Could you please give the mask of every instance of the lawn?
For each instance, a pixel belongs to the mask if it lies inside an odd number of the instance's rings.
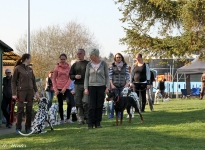
[[[0,149],[32,149],[41,150],[49,149],[92,150],[114,150],[112,149],[121,150],[172,150],[205,149],[205,110],[204,112],[205,105],[205,101],[196,99],[178,100],[173,99],[169,102],[154,105],[155,112],[150,112],[147,105],[146,108],[146,112],[142,114],[145,120],[142,124],[139,117],[136,113],[131,124],[129,124],[125,114],[124,117],[124,121],[122,126],[114,126],[115,119],[107,119],[107,116],[103,116],[102,127],[104,128],[88,130],[86,125],[80,126],[76,123],[72,124],[66,124],[55,126],[55,131],[51,131],[47,128],[48,132],[44,134],[35,134],[28,137],[25,137],[13,134],[0,136]]]

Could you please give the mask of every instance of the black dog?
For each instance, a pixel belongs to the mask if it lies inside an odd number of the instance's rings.
[[[131,120],[132,116],[130,112],[130,110],[131,106],[135,108],[135,112],[136,112],[140,115],[141,121],[142,122],[144,122],[143,118],[141,114],[142,113],[140,113],[135,100],[131,97],[127,96],[128,97],[123,97],[116,95],[114,91],[109,91],[108,96],[106,99],[108,101],[113,100],[115,104],[116,121],[116,126],[118,126],[118,112],[121,112],[120,125],[122,125],[123,116],[123,112],[126,108],[127,110],[128,115],[129,113],[129,121],[127,122],[131,123]]]

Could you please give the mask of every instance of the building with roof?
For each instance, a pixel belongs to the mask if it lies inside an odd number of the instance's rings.
[[[9,69],[13,70],[13,66],[14,66],[16,61],[21,57],[19,56],[13,52],[12,53],[13,49],[12,48],[2,41],[0,39],[0,61],[1,59],[0,64],[0,77],[2,80],[5,71],[5,69],[9,68]],[[0,109],[0,124],[2,124],[2,112]],[[0,100],[0,107],[1,109],[2,98],[3,98],[1,95]],[[0,86],[0,93],[2,96],[2,86]],[[0,81],[0,85],[2,85],[2,81],[1,79]]]

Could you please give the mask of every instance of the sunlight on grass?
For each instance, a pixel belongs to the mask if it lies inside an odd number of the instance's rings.
[[[0,150],[3,143],[4,144],[8,145],[2,149],[8,149],[15,148],[10,145],[26,145],[26,149],[50,149],[93,150],[110,150],[117,149],[122,150],[126,149],[133,150],[150,150],[154,149],[161,150],[189,150],[196,149],[203,150],[205,141],[205,101],[195,100],[197,99],[179,100],[171,100],[170,102],[162,103],[154,105],[155,112],[151,112],[148,105],[146,105],[145,113],[142,113],[145,121],[142,124],[137,113],[130,124],[128,121],[126,112],[124,112],[123,126],[115,126],[115,119],[107,119],[107,116],[103,116],[102,127],[104,128],[88,130],[86,125],[79,126],[76,122],[72,124],[66,124],[54,126],[54,131],[51,131],[49,127],[45,128],[48,132],[44,134],[34,134],[28,137],[18,136],[14,134],[0,136]],[[24,149],[22,148],[14,147],[17,149]]]

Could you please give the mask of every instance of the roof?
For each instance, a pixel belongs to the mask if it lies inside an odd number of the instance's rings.
[[[21,58],[21,57],[13,52],[4,52],[3,55],[3,66],[14,66],[17,60]]]
[[[201,61],[197,58],[193,60],[190,65],[187,65],[177,69],[177,73],[180,74],[200,74],[204,72],[205,70],[205,60]]]
[[[13,51],[13,49],[7,45],[7,44],[0,40],[0,48],[2,48],[4,52],[8,52]]]

